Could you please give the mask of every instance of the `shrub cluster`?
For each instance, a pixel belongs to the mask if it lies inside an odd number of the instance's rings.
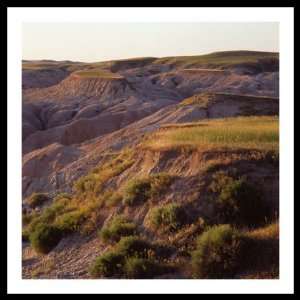
[[[225,225],[220,225],[212,227],[198,237],[196,249],[192,254],[192,268],[194,277],[199,278],[232,278],[236,271],[242,259],[243,245],[243,240],[242,236],[238,230],[233,228],[229,224]]]
[[[102,240],[106,242],[109,241],[115,242],[119,241],[122,236],[126,236],[135,235],[137,232],[137,226],[133,223],[129,221],[125,218],[121,216],[116,216],[106,225],[99,231],[99,234]]]
[[[34,231],[30,234],[29,238],[31,243],[33,247],[37,252],[45,254],[51,251],[53,247],[55,247],[61,239],[62,235],[60,230],[54,226],[40,223],[35,227]]]
[[[80,225],[84,220],[85,219],[85,215],[84,211],[78,210],[74,211],[67,212],[57,217],[54,224],[60,230],[65,234],[78,230]]]
[[[72,232],[78,229],[80,225],[85,219],[85,210],[75,210],[71,211],[66,209],[66,204],[68,201],[68,199],[62,198],[53,202],[51,206],[47,207],[40,213],[32,215],[31,219],[27,225],[23,230],[23,240],[29,239],[33,248],[40,253],[48,253],[59,241],[63,236]]]
[[[165,265],[155,260],[155,247],[145,240],[136,236],[129,236],[125,237],[122,237],[118,243],[109,251],[103,254],[96,259],[90,268],[90,274],[94,277],[103,277],[126,278],[152,278],[157,275],[161,274],[167,270]]]
[[[125,193],[123,199],[123,204],[132,206],[133,205],[137,205],[144,202],[148,199],[159,195],[164,192],[167,187],[171,184],[173,178],[169,175],[164,173],[154,174],[149,176],[145,178],[135,179],[129,182],[125,190]]]
[[[156,228],[157,229],[162,227],[168,230],[173,231],[174,231],[180,228],[186,222],[187,218],[184,208],[180,205],[178,204],[173,203],[162,206],[153,208],[150,212],[150,216],[149,220],[152,226]]]

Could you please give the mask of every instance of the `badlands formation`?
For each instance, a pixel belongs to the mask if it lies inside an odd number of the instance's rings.
[[[221,52],[206,56],[161,59],[147,58],[91,64],[47,61],[23,62],[23,197],[29,196],[33,192],[51,192],[68,190],[73,181],[96,165],[101,158],[101,153],[110,149],[122,147],[142,133],[151,131],[166,123],[184,123],[209,118],[217,118],[248,115],[272,115],[278,112],[279,79],[278,66],[278,56],[272,53],[240,52]],[[118,137],[114,142],[106,143],[114,136]]]
[[[151,57],[92,63],[47,60],[22,62],[22,103],[23,107],[22,132],[22,158],[23,228],[24,234],[23,257],[23,277],[28,278],[89,278],[94,277],[133,278],[144,276],[154,278],[210,278],[216,277],[247,278],[272,278],[277,276],[278,264],[274,243],[278,242],[278,181],[279,53],[244,51],[229,51],[196,56],[155,58]],[[209,226],[232,222],[239,227],[242,223],[247,228],[246,239],[253,241],[251,251],[260,251],[256,243],[257,239],[266,239],[268,253],[261,253],[267,259],[264,265],[258,267],[254,257],[242,270],[233,268],[228,274],[218,269],[215,274],[206,273],[197,269],[200,252],[195,247],[194,237]],[[150,271],[145,275],[141,270],[135,273],[142,258],[121,258],[122,271],[113,269],[114,263],[110,262],[111,272],[104,271],[102,257],[95,263],[95,259],[109,251],[111,246],[104,242],[110,235],[97,233],[114,219],[116,215],[122,215],[131,225],[124,225],[120,220],[116,221],[144,239],[144,248],[151,248],[159,258],[143,262]],[[247,215],[231,215],[232,211],[220,213],[211,201],[220,191],[221,182],[243,182],[246,175],[252,185],[257,186],[263,183],[261,194],[268,205],[263,220]],[[177,207],[169,207],[174,213],[184,209],[182,221],[161,231],[155,228],[160,219],[151,216],[154,209],[172,203]],[[51,224],[51,230],[59,230],[58,236],[45,248],[37,246],[34,235],[40,222]],[[47,201],[34,205],[30,202],[37,193],[47,194]],[[149,246],[148,242],[161,244],[170,244],[168,248]],[[167,262],[163,269],[156,266],[163,256]],[[189,264],[192,256],[192,273],[185,266]],[[57,207],[61,200],[64,204],[59,212]],[[268,228],[263,227],[268,217]],[[254,196],[256,192],[252,190],[248,194]],[[224,227],[224,232],[232,230]],[[139,241],[126,241],[134,244]],[[73,228],[67,230],[67,224]]]

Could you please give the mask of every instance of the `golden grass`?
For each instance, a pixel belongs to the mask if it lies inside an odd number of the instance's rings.
[[[253,149],[270,151],[270,150],[278,152],[279,132],[279,122],[278,117],[272,117],[264,116],[262,117],[244,117],[208,120],[194,123],[178,124],[172,124],[166,125],[156,132],[145,139],[142,145],[145,149],[160,150],[165,150],[184,147],[200,149],[200,150],[223,149]]]

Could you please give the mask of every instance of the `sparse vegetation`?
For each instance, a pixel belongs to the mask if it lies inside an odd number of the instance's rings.
[[[115,157],[113,157],[106,162],[102,165],[94,169],[91,173],[78,179],[74,184],[74,188],[77,193],[80,194],[88,192],[89,193],[95,193],[100,194],[102,191],[103,185],[108,181],[114,177],[119,175],[129,168],[134,163],[133,154],[130,150],[126,149],[119,154]]]
[[[136,236],[128,236],[120,238],[120,240],[113,248],[96,258],[90,268],[90,274],[94,277],[132,278],[152,278],[168,270],[166,264],[160,262],[155,258],[156,254],[156,246],[151,244],[144,239]]]
[[[149,220],[151,225],[156,229],[163,228],[167,230],[174,231],[178,229],[187,221],[187,217],[184,209],[181,205],[173,203],[153,208],[150,212],[150,216]]]
[[[221,225],[210,228],[198,237],[196,249],[192,254],[192,265],[194,277],[199,278],[233,278],[238,268],[241,261],[242,247],[243,247],[242,236],[239,231],[227,225]]]
[[[157,196],[156,197],[163,193],[166,189],[171,183],[173,179],[173,177],[167,174],[163,173],[157,173],[159,174],[154,174],[144,178],[136,179],[130,181],[126,187],[125,192],[123,199],[123,204],[132,206],[133,205],[137,205],[144,202],[148,199],[152,197]]]
[[[125,218],[121,216],[116,216],[107,224],[100,230],[99,235],[104,242],[111,241],[115,242],[119,241],[122,236],[126,236],[135,235],[137,232],[137,227],[134,223],[129,221]]]

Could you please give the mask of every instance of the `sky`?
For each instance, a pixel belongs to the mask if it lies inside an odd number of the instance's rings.
[[[199,55],[217,51],[236,50],[250,50],[279,52],[279,23],[266,22],[262,23],[219,23],[212,23],[23,23],[22,32],[22,59],[46,59],[91,62],[138,57],[157,57],[189,55]]]

